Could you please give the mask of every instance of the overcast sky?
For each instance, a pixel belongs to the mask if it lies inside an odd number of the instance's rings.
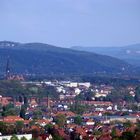
[[[0,40],[5,40],[21,42],[41,42],[55,45],[64,47],[77,46],[118,46],[131,44],[136,43],[140,43],[140,0],[0,0]]]

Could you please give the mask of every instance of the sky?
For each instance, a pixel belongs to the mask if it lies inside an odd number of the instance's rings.
[[[120,46],[132,44],[140,43],[140,0],[0,0],[0,40],[4,40],[20,42],[24,43],[31,42],[40,42],[59,46],[63,47],[80,46]]]

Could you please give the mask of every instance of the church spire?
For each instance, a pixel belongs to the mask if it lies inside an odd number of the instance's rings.
[[[9,79],[10,75],[10,57],[8,55],[6,66],[6,79]]]

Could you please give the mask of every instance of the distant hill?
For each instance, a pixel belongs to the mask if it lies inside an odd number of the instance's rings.
[[[100,73],[106,72],[107,73],[116,73],[127,72],[130,66],[130,65],[123,61],[109,56],[101,55],[100,55],[93,53],[81,51],[77,51],[70,49],[62,48],[51,45],[40,43],[26,43],[26,44],[7,41],[1,41],[0,44],[0,72],[4,74],[7,58],[9,55],[10,59],[10,63],[12,71],[18,73],[22,73],[43,74],[77,74]]]
[[[119,47],[113,47],[115,46],[109,47],[84,47],[76,46],[70,48],[72,49],[82,51],[93,52],[104,55],[112,56],[123,60],[133,65],[140,66],[140,44],[133,44],[135,45],[131,45]]]

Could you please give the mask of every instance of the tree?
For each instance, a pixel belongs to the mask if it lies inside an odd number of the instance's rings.
[[[66,116],[62,114],[60,114],[56,116],[56,123],[57,123],[59,127],[63,127],[66,122]]]
[[[23,121],[17,121],[15,125],[16,125],[16,129],[17,133],[21,133],[22,131],[22,127],[23,129],[24,125]]]
[[[125,122],[124,121],[123,126],[126,128],[130,128],[132,125],[133,124],[129,121]]]
[[[137,131],[135,135],[135,136],[134,140],[140,140],[140,131]]]
[[[27,138],[23,136],[20,140],[27,140]]]
[[[22,96],[19,96],[19,102],[21,102],[22,104],[23,100]]]
[[[138,119],[137,124],[137,129],[140,133],[140,121]]]
[[[81,116],[76,116],[74,119],[74,123],[80,125],[81,125],[82,121],[82,120]]]
[[[34,119],[38,119],[42,118],[42,111],[41,110],[37,110],[33,112],[33,117]]]
[[[24,119],[25,119],[25,115],[26,111],[25,106],[22,106],[20,112],[20,117]]]
[[[35,120],[33,120],[29,122],[30,127],[31,126],[35,125]]]
[[[10,103],[10,104],[7,105],[3,107],[2,117],[3,116],[8,116],[13,115],[11,116],[15,115],[18,115],[19,111],[19,109],[14,107],[14,105]]]
[[[24,97],[24,105],[27,105],[28,103],[28,99],[25,95]]]
[[[56,135],[56,134],[53,136],[53,140],[63,140],[63,139],[60,135]]]
[[[14,108],[14,104],[10,103],[9,104],[3,107],[3,111],[6,111],[10,109]]]
[[[85,112],[86,108],[86,106],[84,105],[80,105],[79,103],[75,103],[77,104],[70,106],[70,110],[75,113],[79,115],[81,115]]]
[[[37,129],[33,129],[32,131],[32,135],[33,139],[37,139],[40,134],[40,131]]]
[[[136,89],[135,100],[138,102],[140,102],[140,87],[137,87]]]
[[[6,123],[5,122],[1,122],[0,120],[0,131],[2,134],[6,134],[7,130],[6,127],[7,129]]]
[[[15,135],[14,135],[9,139],[12,140],[19,140],[17,136]]]
[[[53,128],[53,125],[52,124],[48,124],[44,126],[45,131],[47,131],[50,135]]]
[[[130,132],[123,132],[121,137],[119,138],[122,140],[133,140],[134,138],[134,133]]]
[[[115,138],[117,135],[116,130],[117,129],[113,128],[111,134],[112,138]]]

